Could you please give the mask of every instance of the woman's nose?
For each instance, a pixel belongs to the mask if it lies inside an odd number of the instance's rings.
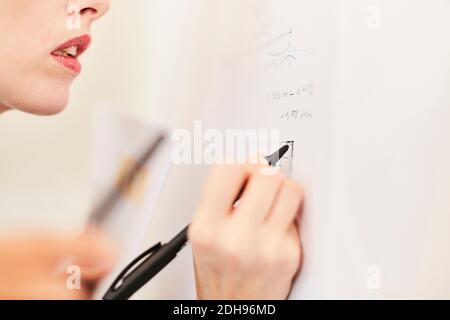
[[[71,3],[79,8],[79,13],[82,18],[88,19],[92,22],[100,18],[108,12],[110,5],[110,0],[76,0]]]

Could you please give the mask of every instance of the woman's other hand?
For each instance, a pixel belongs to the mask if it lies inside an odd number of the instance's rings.
[[[90,233],[75,237],[70,237],[55,235],[45,235],[27,236],[22,238],[6,239],[0,239],[0,299],[56,299],[60,300],[77,299],[89,299],[96,282],[108,273],[113,268],[115,261],[115,250],[110,241],[101,235]],[[64,263],[69,261],[75,268],[62,268]],[[79,281],[70,277],[81,276]],[[79,288],[77,282],[81,283]]]

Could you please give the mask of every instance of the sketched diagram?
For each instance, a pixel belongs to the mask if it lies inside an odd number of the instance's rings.
[[[281,33],[277,34],[268,41],[264,46],[267,52],[269,59],[269,63],[267,64],[267,68],[277,67],[285,65],[291,65],[295,63],[303,55],[315,55],[314,51],[310,50],[299,49],[296,45],[295,40],[295,31],[293,27],[289,26],[286,31]]]

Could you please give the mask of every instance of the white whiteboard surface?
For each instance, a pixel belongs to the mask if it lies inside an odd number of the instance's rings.
[[[324,294],[325,290],[321,288],[318,278],[322,278],[326,266],[322,263],[327,257],[327,242],[324,235],[330,220],[329,216],[331,175],[332,127],[334,96],[333,90],[337,55],[336,39],[337,7],[334,2],[325,0],[313,1],[288,0],[284,1],[246,1],[249,12],[260,13],[240,21],[242,30],[251,30],[246,34],[236,32],[225,37],[237,41],[237,50],[224,57],[223,69],[218,70],[217,82],[212,86],[208,109],[207,122],[212,128],[279,129],[281,141],[295,140],[293,177],[305,186],[308,200],[305,204],[304,236],[306,254],[301,280],[293,291],[293,298],[313,297]]]
[[[204,122],[210,128],[281,128],[281,140],[295,140],[294,175],[306,188],[306,204],[302,233],[305,253],[303,269],[292,293],[292,299],[329,298],[450,298],[450,251],[446,249],[450,241],[450,125],[450,0],[295,0],[191,1],[203,8],[205,21],[198,21],[198,48],[206,59],[193,79],[202,89],[199,94],[206,110]],[[186,253],[148,293],[154,298],[192,298],[194,290],[191,277],[191,259]],[[158,220],[176,218],[181,214],[166,195]],[[173,277],[180,283],[189,284],[190,288],[181,287],[169,280]],[[185,200],[191,205],[195,197]],[[187,270],[184,276],[180,275],[181,270]]]
[[[329,269],[331,287],[327,294],[334,297],[391,298],[450,298],[450,278],[448,274],[450,259],[448,247],[450,240],[450,125],[450,2],[445,0],[347,1],[341,1],[338,45],[338,63],[334,120],[333,185],[330,228]]]

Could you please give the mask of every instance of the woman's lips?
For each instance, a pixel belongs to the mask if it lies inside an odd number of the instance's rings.
[[[78,74],[80,73],[82,68],[81,64],[76,58],[59,56],[53,55],[54,58],[63,65]]]
[[[55,59],[57,61],[77,74],[81,73],[81,65],[77,58],[89,47],[92,38],[88,35],[83,35],[83,36],[72,39],[63,44],[54,50],[51,54]]]

